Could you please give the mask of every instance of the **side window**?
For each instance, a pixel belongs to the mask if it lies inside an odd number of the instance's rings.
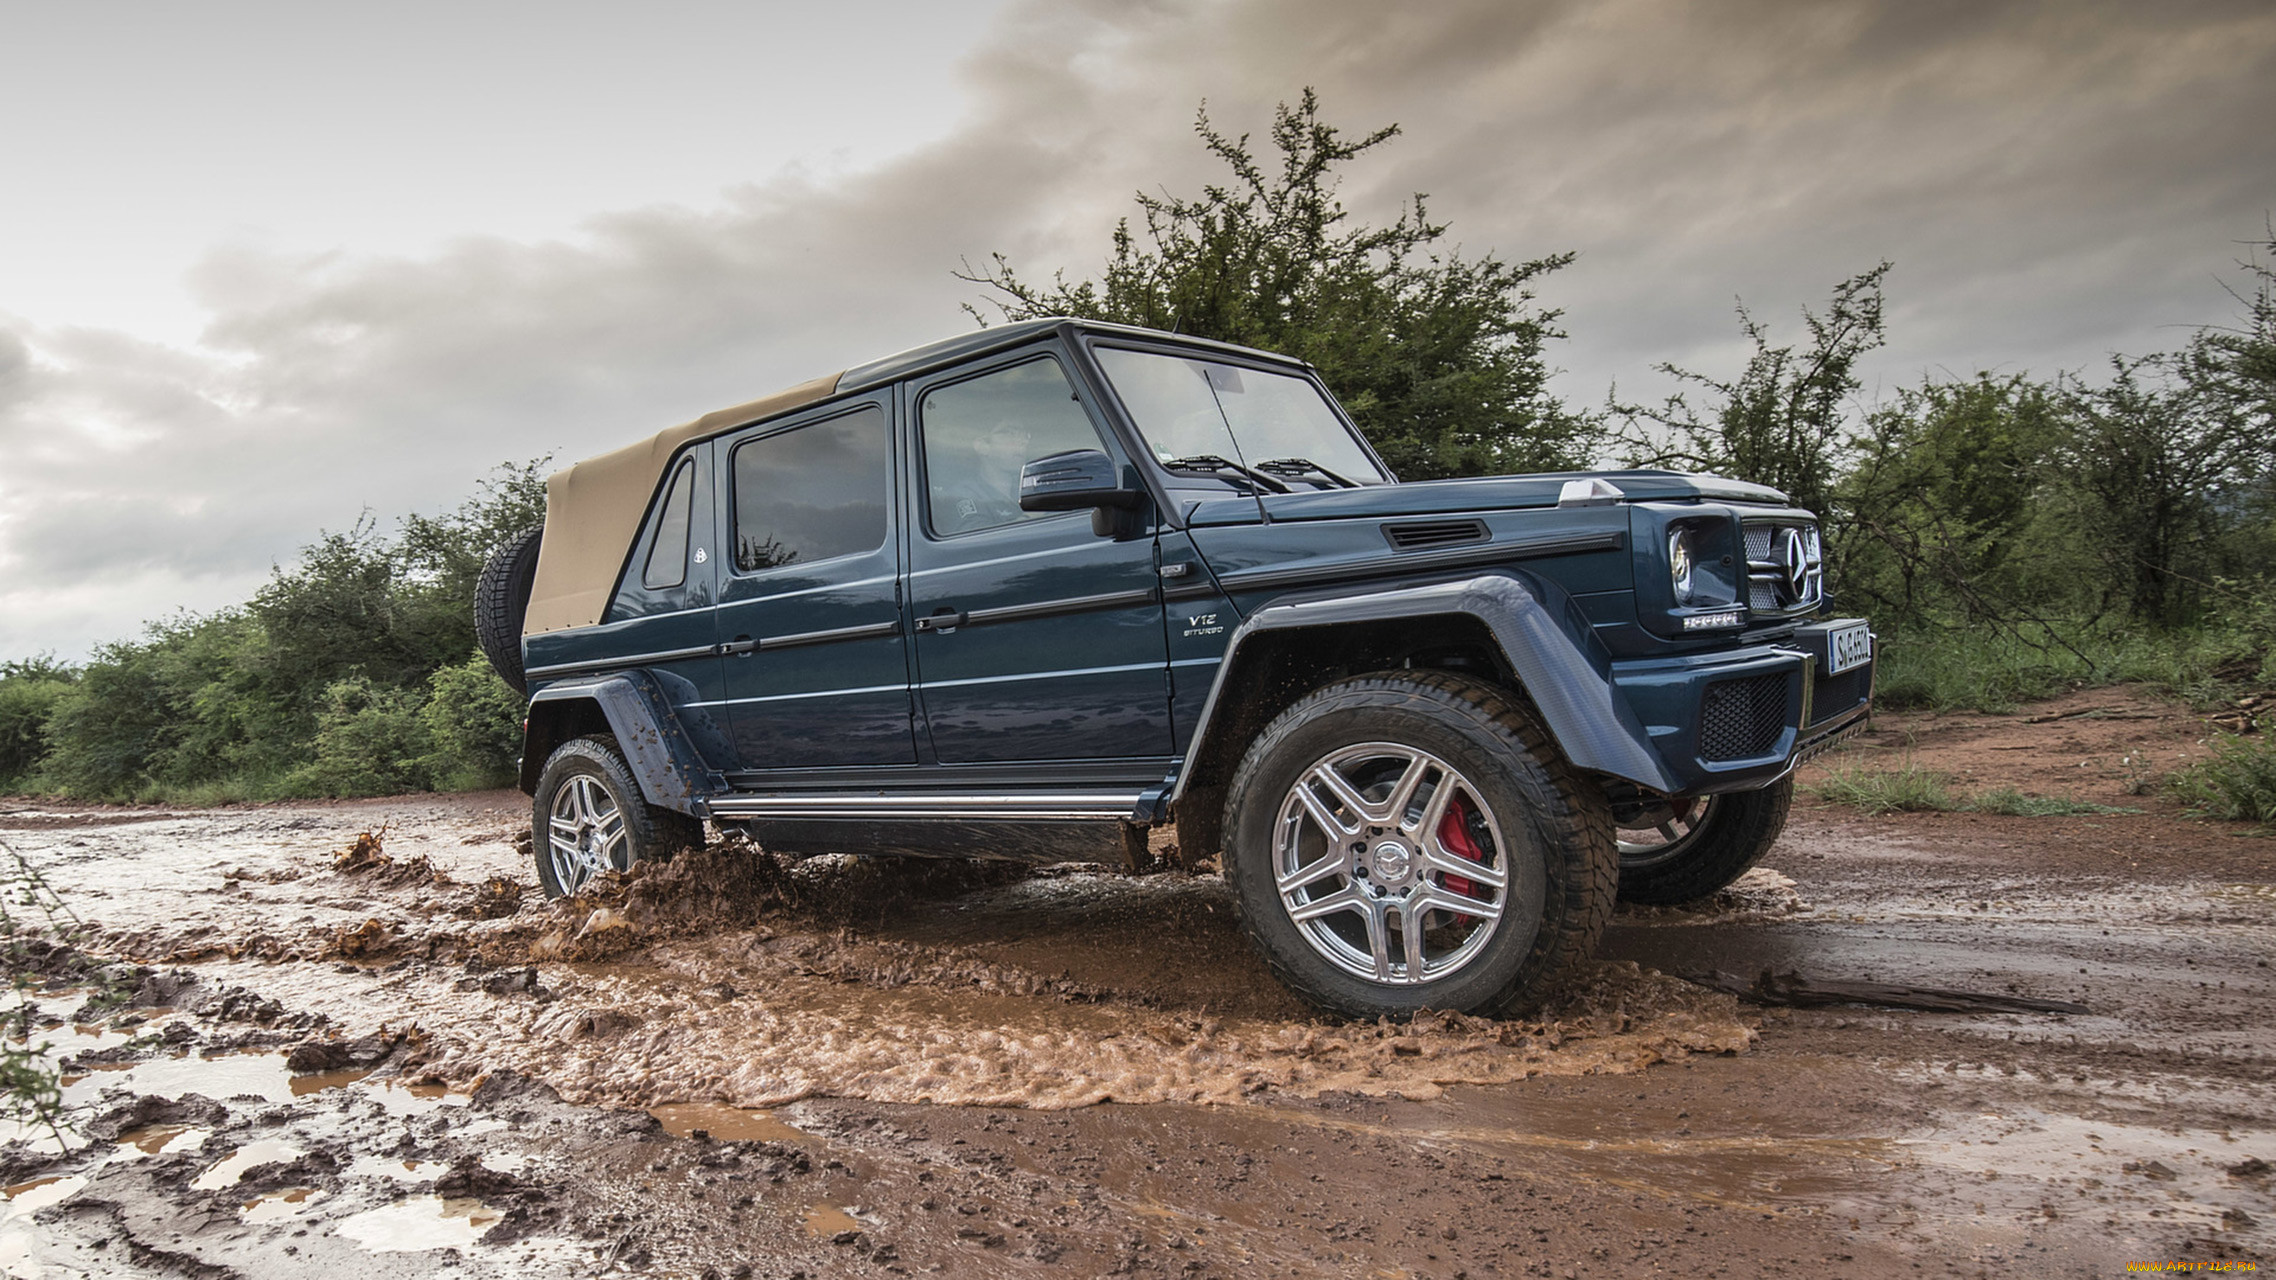
[[[654,539],[643,570],[643,585],[651,590],[679,587],[686,579],[691,509],[694,483],[694,467],[692,461],[680,465],[659,515]]]
[[[888,528],[889,442],[883,410],[871,405],[855,413],[740,443],[732,454],[736,569],[746,573],[791,564],[806,564],[876,549],[884,544]]]
[[[920,416],[927,494],[928,526],[933,536],[944,537],[1013,524],[1053,513],[1025,513],[1018,506],[1019,471],[1028,460],[1068,450],[1103,448],[1101,439],[1056,360],[1044,357],[931,390],[922,397]]]

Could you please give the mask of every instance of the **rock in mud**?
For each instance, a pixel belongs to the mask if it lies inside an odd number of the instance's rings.
[[[527,1102],[545,1104],[561,1103],[560,1095],[549,1085],[535,1078],[510,1070],[499,1070],[486,1075],[469,1094],[469,1105],[484,1109],[492,1109],[509,1102]],[[643,1113],[640,1118],[660,1130],[661,1124]]]
[[[121,1133],[150,1125],[218,1126],[229,1117],[229,1109],[220,1102],[195,1093],[186,1093],[174,1099],[148,1095],[140,1096],[102,1113],[82,1126],[82,1133],[96,1141],[115,1141]]]
[[[274,1161],[254,1166],[243,1171],[230,1190],[237,1192],[268,1190],[291,1187],[331,1188],[337,1184],[342,1161],[329,1151],[317,1150],[308,1152],[288,1161]]]
[[[342,1070],[357,1067],[372,1067],[385,1060],[403,1041],[403,1035],[383,1032],[350,1040],[335,1038],[309,1040],[294,1048],[287,1059],[288,1069],[299,1074]]]

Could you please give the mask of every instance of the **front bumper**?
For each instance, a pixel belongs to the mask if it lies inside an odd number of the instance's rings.
[[[1834,658],[1834,635],[1858,621],[1844,618],[1805,626],[1779,641],[1710,654],[1613,663],[1613,681],[1646,730],[1652,746],[1685,796],[1753,789],[1772,783],[1812,756],[1862,728],[1870,703],[1878,657],[1877,637],[1870,658],[1833,675],[1823,674]]]

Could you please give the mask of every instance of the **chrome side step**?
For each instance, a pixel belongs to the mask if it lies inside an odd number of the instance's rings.
[[[708,799],[711,816],[727,819],[955,819],[970,821],[1109,821],[1133,818],[1143,791],[1045,794],[779,794],[767,795],[729,794]]]

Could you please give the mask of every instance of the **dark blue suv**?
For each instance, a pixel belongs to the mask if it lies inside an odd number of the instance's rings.
[[[1747,870],[1782,828],[1797,762],[1861,724],[1872,692],[1873,639],[1862,620],[1821,621],[1826,582],[1816,520],[1771,489],[1709,476],[1637,471],[1398,483],[1306,364],[1269,353],[1110,324],[1047,319],[986,330],[900,354],[678,427],[551,477],[546,524],[499,552],[478,593],[480,630],[499,670],[531,695],[521,784],[533,795],[538,874],[551,894],[575,894],[597,874],[704,838],[705,824],[744,829],[767,850],[1145,862],[1149,828],[1173,823],[1184,860],[1220,857],[1257,947],[1292,988],[1338,1014],[1401,1017],[1425,1007],[1501,1014],[1532,1007],[1592,950],[1617,897],[1664,904],[1707,896]]]

